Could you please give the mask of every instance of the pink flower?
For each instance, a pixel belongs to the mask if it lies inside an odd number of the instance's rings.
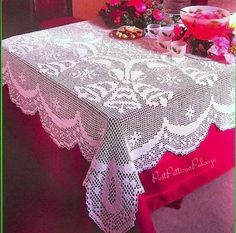
[[[144,13],[147,9],[147,8],[143,0],[130,0],[127,5],[128,6],[136,7],[135,8],[138,13]]]
[[[145,4],[142,2],[140,2],[136,5],[135,6],[136,11],[140,13],[144,13],[147,9]]]
[[[227,52],[228,52],[229,48],[230,48],[230,44],[229,40],[228,40],[224,37],[215,37],[213,40],[213,44],[209,50],[208,51],[213,54],[217,56],[220,56]]]
[[[228,51],[230,47],[230,42],[227,38],[223,37],[215,37],[213,40],[213,42],[216,47],[219,54],[224,54],[222,53],[228,52]]]
[[[229,52],[230,48],[230,42],[227,38],[223,37],[217,37],[213,39],[213,46],[212,44],[211,48],[207,51],[215,55],[220,59],[220,57],[224,57],[225,61],[228,63],[232,63],[236,60],[235,59],[233,54]]]
[[[174,27],[174,33],[177,38],[181,36],[182,30],[181,26],[178,25],[180,24],[175,24]]]
[[[112,6],[118,5],[120,2],[120,0],[109,0],[109,4]]]
[[[153,11],[153,15],[154,19],[160,21],[164,19],[164,15],[162,11],[158,9],[156,9]]]

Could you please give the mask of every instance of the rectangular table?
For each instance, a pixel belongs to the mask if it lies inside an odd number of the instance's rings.
[[[104,232],[126,232],[134,225],[135,215],[138,209],[138,196],[144,192],[144,186],[140,179],[139,173],[157,166],[168,150],[174,154],[189,156],[207,136],[210,127],[213,123],[222,131],[234,128],[234,74],[233,65],[227,65],[192,57],[174,58],[158,54],[155,50],[152,41],[145,38],[133,41],[118,40],[112,37],[110,30],[103,26],[98,19],[13,37],[3,41],[3,78],[9,89],[11,98],[26,114],[32,114],[39,113],[42,125],[57,145],[69,149],[79,144],[82,155],[91,163],[84,182],[86,189],[86,201],[89,215]],[[227,153],[230,157],[233,153],[232,139],[229,145],[231,149]],[[232,158],[228,164],[226,170],[233,166]],[[173,202],[175,198],[162,203]],[[229,138],[233,137],[232,129]]]

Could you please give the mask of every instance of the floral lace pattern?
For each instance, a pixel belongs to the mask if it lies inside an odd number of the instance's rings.
[[[42,125],[59,147],[71,148],[78,144],[83,155],[91,164],[84,183],[87,191],[86,200],[90,216],[99,226],[103,231],[118,233],[127,231],[134,225],[138,195],[144,192],[137,174],[156,165],[166,151],[170,151],[181,155],[185,155],[196,149],[207,134],[210,124],[214,123],[222,130],[234,128],[234,66],[209,61],[196,59],[191,57],[173,58],[158,54],[153,48],[152,41],[145,38],[133,41],[127,41],[117,40],[109,36],[109,30],[103,27],[100,22],[95,20],[83,22],[13,37],[3,41],[3,81],[9,88],[11,100],[27,114],[39,113]]]

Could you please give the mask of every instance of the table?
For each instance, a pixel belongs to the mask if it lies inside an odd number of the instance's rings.
[[[137,210],[138,195],[144,192],[144,188],[137,174],[156,166],[166,151],[184,155],[194,151],[205,138],[212,123],[222,130],[232,129],[234,125],[234,92],[233,65],[228,65],[187,57],[179,59],[157,54],[153,49],[153,45],[144,38],[136,41],[126,41],[116,40],[109,35],[109,29],[102,26],[98,19],[94,20],[13,37],[3,41],[4,80],[10,91],[11,99],[27,114],[34,114],[38,111],[43,126],[58,146],[70,149],[78,144],[84,157],[91,162],[84,184],[87,191],[86,197],[89,216],[106,232],[125,232],[133,226]]]

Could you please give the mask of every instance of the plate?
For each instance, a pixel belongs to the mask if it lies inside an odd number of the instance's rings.
[[[117,38],[123,40],[133,40],[138,39],[144,36],[144,32],[143,30],[138,28],[134,26],[126,26],[126,25],[112,31],[110,34],[111,37]]]

